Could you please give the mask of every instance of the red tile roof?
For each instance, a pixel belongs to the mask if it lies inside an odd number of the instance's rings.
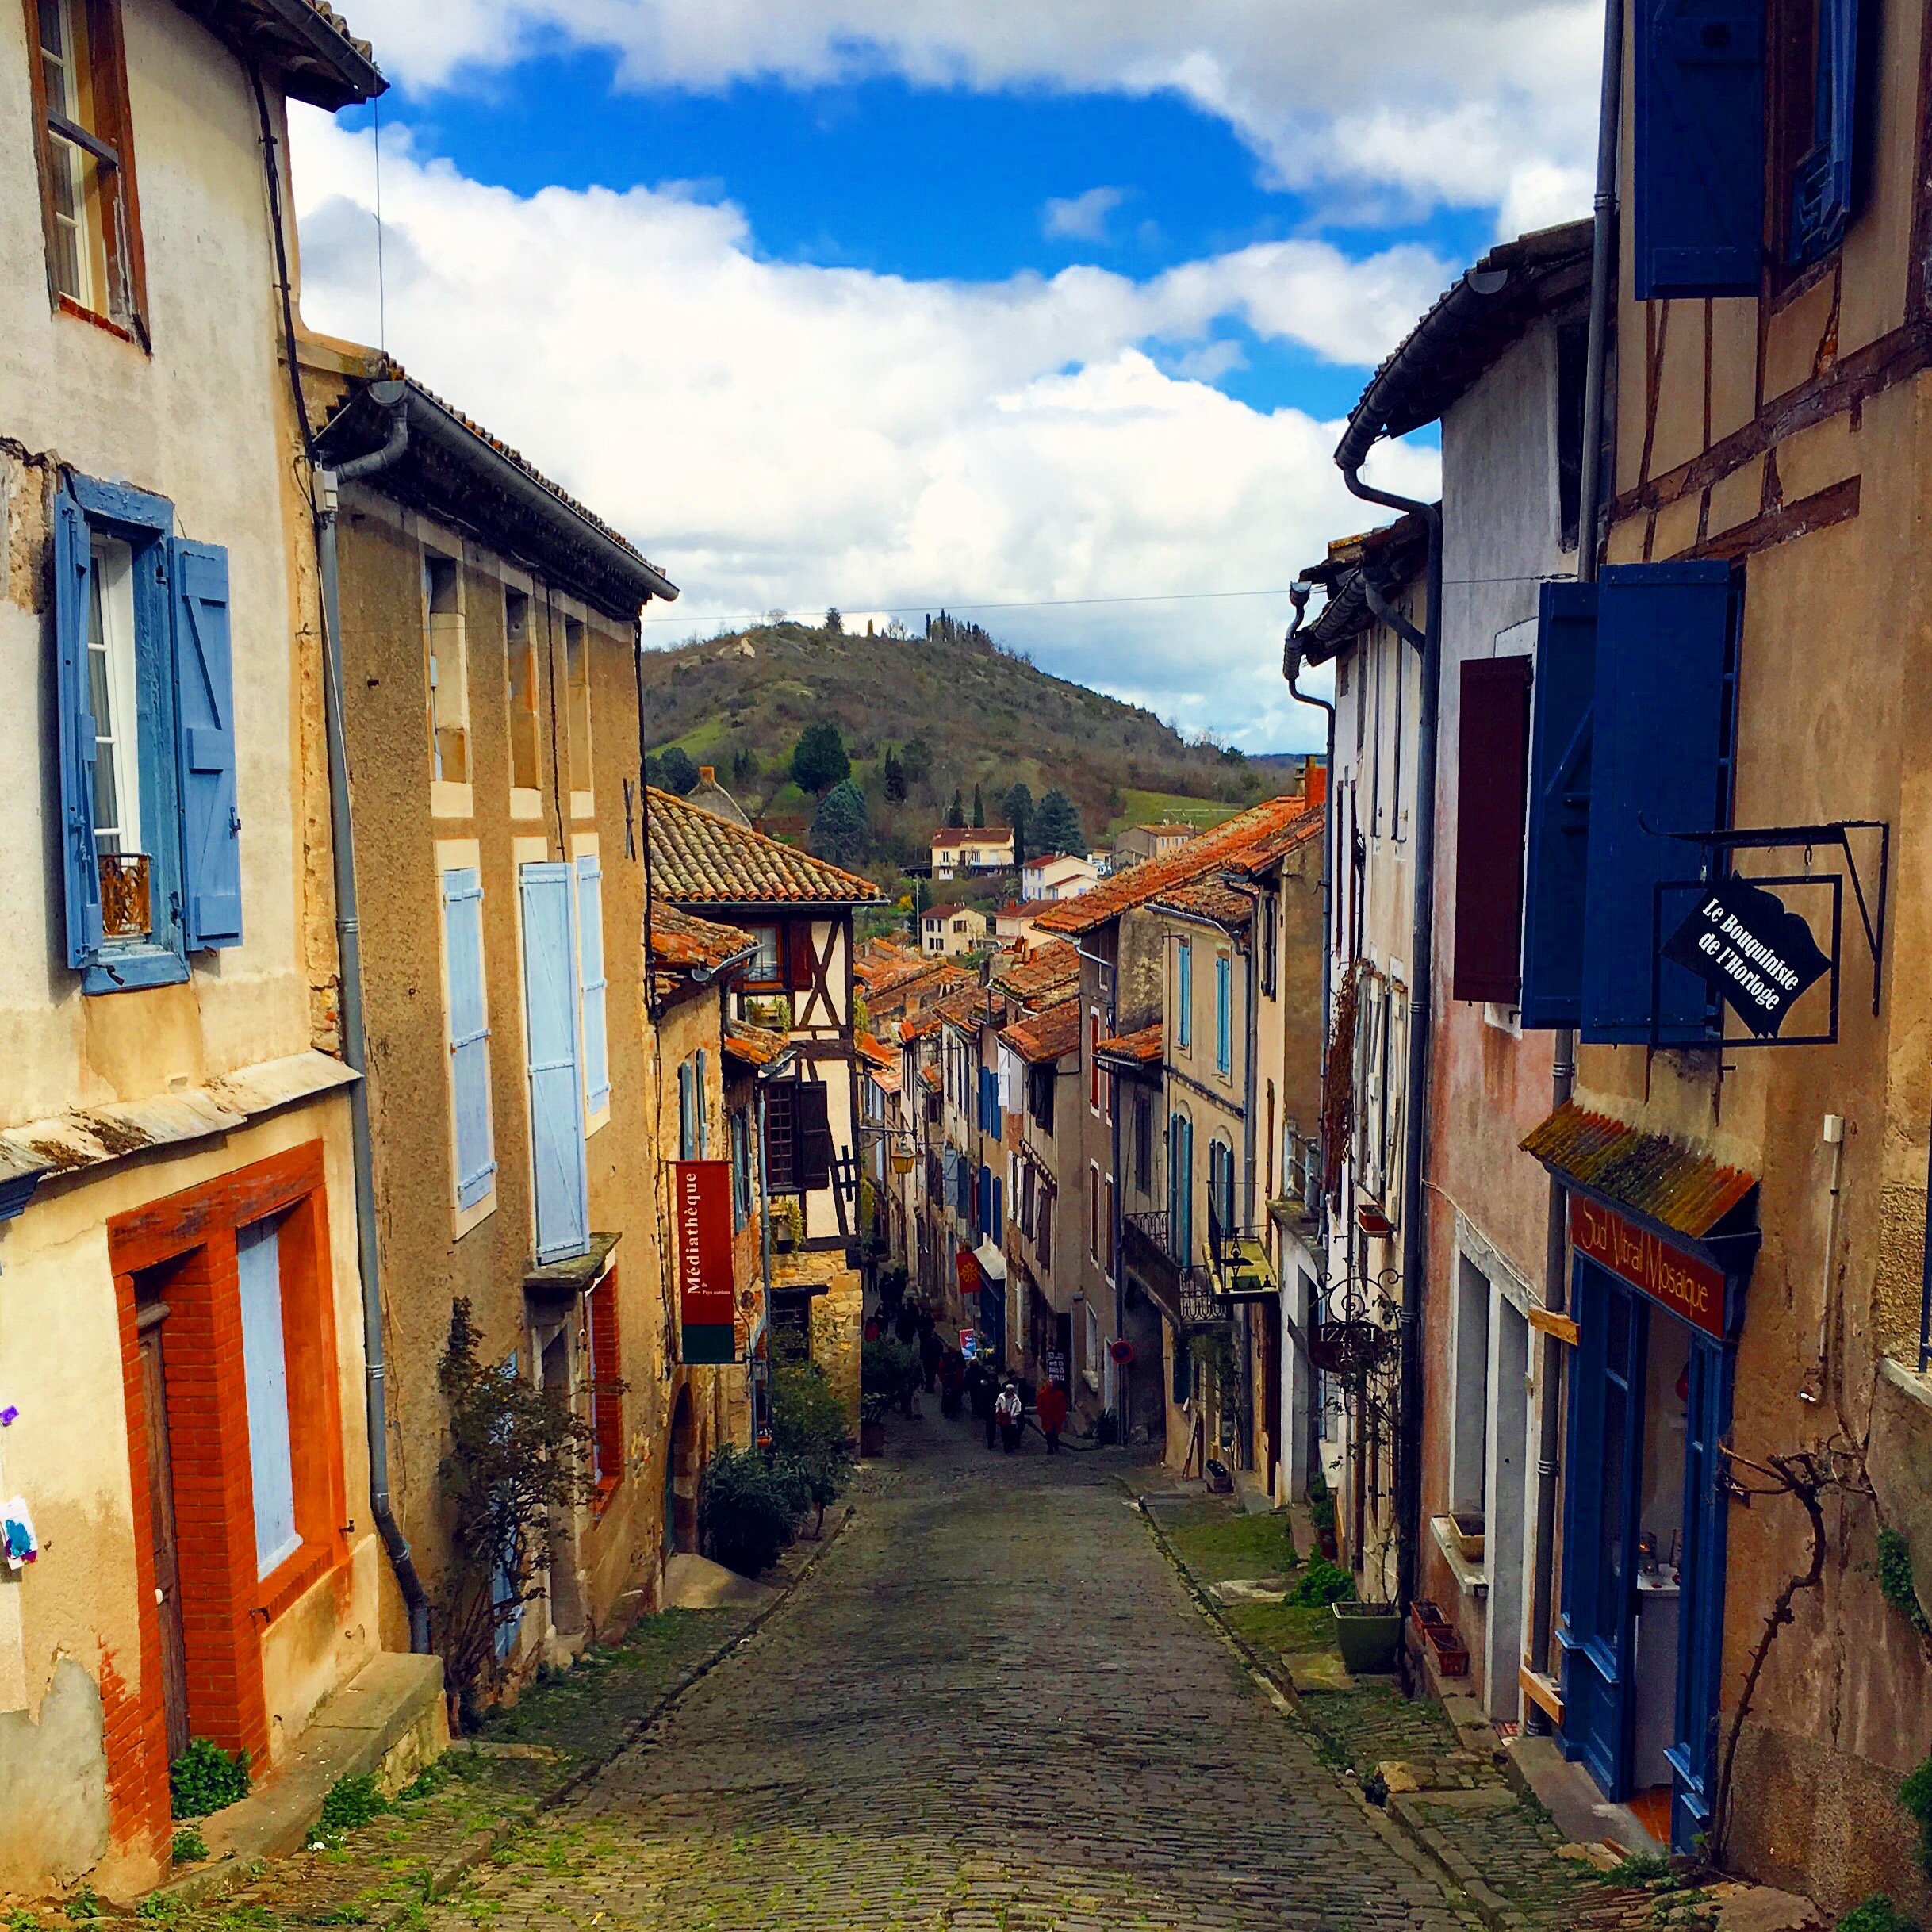
[[[1055,941],[1034,945],[1020,961],[995,970],[991,983],[1025,1004],[1040,1007],[1059,991],[1077,985],[1080,968],[1078,949],[1071,941]]]
[[[770,904],[868,905],[883,903],[885,895],[872,881],[689,804],[677,795],[652,787],[648,792],[650,854],[654,891],[674,903],[746,906]]]
[[[1152,903],[1160,909],[1169,909],[1211,922],[1231,930],[1246,926],[1252,914],[1252,902],[1248,895],[1215,882],[1201,881],[1175,887],[1160,895]]]
[[[1219,870],[1245,870],[1267,863],[1298,841],[1297,835],[1313,835],[1321,823],[1321,809],[1298,795],[1267,801],[1190,840],[1175,851],[1106,878],[1083,894],[1045,907],[1036,923],[1037,930],[1073,935],[1088,933],[1120,914]]]
[[[1098,1042],[1095,1050],[1098,1056],[1144,1064],[1159,1064],[1163,1054],[1163,1029],[1159,1021],[1130,1033],[1108,1037]]]
[[[650,956],[654,965],[687,971],[696,967],[715,970],[734,956],[748,952],[754,942],[743,930],[698,918],[660,899],[652,906],[650,933]]]
[[[1081,1011],[1077,997],[1068,999],[1003,1029],[998,1037],[1029,1064],[1045,1064],[1077,1050],[1080,1037]]]
[[[972,843],[1003,843],[1011,840],[1014,835],[1011,828],[1004,826],[986,826],[983,827],[943,827],[934,832],[931,841],[932,845],[958,845]]]
[[[790,1043],[784,1033],[739,1022],[728,1022],[724,1030],[723,1050],[727,1056],[757,1068],[771,1064],[785,1052]]]
[[[1758,1185],[1757,1177],[1660,1133],[1650,1133],[1585,1109],[1573,1101],[1564,1105],[1521,1140],[1520,1147],[1551,1169],[1667,1228],[1695,1240],[1708,1234]]]

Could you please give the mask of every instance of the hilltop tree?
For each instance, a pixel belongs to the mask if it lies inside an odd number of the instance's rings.
[[[791,761],[792,776],[801,788],[822,797],[850,776],[850,761],[837,726],[826,719],[807,724],[795,742]]]
[[[907,785],[903,764],[893,748],[888,746],[884,755],[882,774],[884,795],[889,803],[902,803],[907,797]]]
[[[742,744],[734,751],[730,766],[733,784],[741,787],[749,784],[757,777],[760,768],[760,760],[756,749],[747,744]]]
[[[946,815],[946,824],[948,827],[956,829],[964,828],[966,823],[966,818],[963,793],[956,788]]]
[[[1018,781],[1002,795],[1002,806],[1015,838],[1015,864],[1024,864],[1028,855],[1028,841],[1034,803],[1029,787],[1023,781]]]
[[[973,795],[971,824],[974,829],[983,829],[986,825],[985,812],[981,786],[976,782]]]
[[[841,613],[837,607],[830,607],[826,612],[822,628],[827,634],[844,635],[844,623]]]
[[[688,795],[698,782],[698,767],[685,750],[680,746],[672,745],[657,758],[657,781],[664,788],[680,795]]]
[[[922,784],[930,778],[932,769],[932,753],[929,744],[922,737],[914,736],[907,742],[901,753],[902,768],[908,784]]]
[[[819,805],[809,831],[808,843],[812,853],[834,864],[851,866],[863,860],[870,839],[864,795],[857,783],[848,777],[832,788]]]
[[[1035,853],[1041,855],[1061,853],[1086,857],[1088,849],[1077,808],[1066,794],[1057,787],[1049,790],[1041,800],[1032,821],[1032,843]]]

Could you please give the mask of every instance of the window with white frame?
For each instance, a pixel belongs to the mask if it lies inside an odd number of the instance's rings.
[[[424,596],[432,749],[432,776],[439,783],[465,785],[470,782],[467,657],[462,598],[461,565],[457,559],[426,550],[423,555]]]
[[[523,791],[539,791],[542,786],[540,686],[538,647],[528,594],[512,588],[505,589],[505,645],[512,787]]]
[[[581,619],[567,616],[563,620],[565,646],[566,702],[569,777],[573,811],[583,813],[593,792],[590,641],[587,626]]]

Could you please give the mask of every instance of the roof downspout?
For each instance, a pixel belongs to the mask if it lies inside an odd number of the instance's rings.
[[[248,71],[259,114],[286,360],[296,426],[312,470],[312,504],[320,577],[328,775],[333,878],[341,987],[343,1058],[360,1077],[349,1087],[355,1192],[363,1310],[366,1424],[371,1509],[408,1609],[412,1651],[426,1654],[430,1650],[429,1604],[406,1539],[394,1517],[389,1488],[386,1390],[350,788],[343,716],[339,586],[335,537],[336,477],[320,466],[301,385],[277,145],[259,66],[251,61]],[[382,449],[344,469],[356,475],[370,473],[401,454],[408,433],[399,412]]]
[[[1598,573],[1598,527],[1604,467],[1607,367],[1613,295],[1623,28],[1623,0],[1606,0],[1587,344],[1581,473],[1579,481],[1577,580],[1593,583]],[[1561,1344],[1547,1332],[1542,1336],[1535,1377],[1539,1432],[1535,1494],[1535,1543],[1528,1634],[1529,1669],[1539,1677],[1550,1676],[1555,1541],[1561,1444],[1557,1395],[1562,1374]],[[1567,1304],[1567,1194],[1553,1171],[1549,1182],[1543,1302],[1551,1312],[1563,1312]],[[1552,1110],[1569,1101],[1574,1086],[1576,1041],[1573,1029],[1558,1029],[1553,1036]],[[1521,1712],[1526,1732],[1547,1735],[1552,1728],[1548,1714],[1531,1701]]]
[[[1436,833],[1436,779],[1440,672],[1442,523],[1441,508],[1380,490],[1362,481],[1359,468],[1364,456],[1348,450],[1341,467],[1346,486],[1359,498],[1421,518],[1428,535],[1424,622],[1420,631],[1390,608],[1364,574],[1370,608],[1420,649],[1422,685],[1418,725],[1409,1034],[1407,1069],[1402,1217],[1401,1348],[1396,1482],[1397,1603],[1405,1623],[1415,1591],[1420,1523],[1421,1328],[1427,1261],[1426,1195],[1424,1176],[1432,983],[1432,919]],[[1401,1650],[1406,1674],[1408,1648]]]
[[[1334,811],[1334,753],[1337,712],[1334,702],[1301,691],[1298,680],[1305,665],[1298,635],[1304,625],[1313,585],[1306,580],[1297,580],[1289,592],[1295,616],[1284,640],[1283,675],[1295,701],[1326,713],[1326,795],[1324,807],[1328,816],[1324,834],[1324,862],[1322,870],[1321,1013],[1322,1033],[1321,1045],[1324,1056],[1332,1024],[1331,1013],[1332,964],[1331,945],[1334,861],[1338,815]]]

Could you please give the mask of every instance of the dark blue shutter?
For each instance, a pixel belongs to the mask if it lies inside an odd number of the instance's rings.
[[[991,1212],[988,1231],[996,1242],[1002,1239],[1004,1227],[1003,1207],[1003,1182],[1001,1177],[996,1175],[991,1178]]]
[[[88,642],[89,579],[92,566],[90,530],[80,506],[64,491],[56,498],[54,610],[59,757],[59,831],[65,910],[66,964],[77,970],[90,963],[103,937],[94,818],[97,733],[91,703]]]
[[[1788,260],[1794,267],[1814,261],[1838,246],[1850,216],[1853,198],[1858,73],[1859,0],[1818,0],[1815,144],[1793,170]]]
[[[190,950],[236,946],[243,936],[228,557],[225,549],[176,539],[171,542],[186,945]]]
[[[1520,1000],[1521,1023],[1529,1028],[1574,1027],[1579,1023],[1588,866],[1593,699],[1596,673],[1597,589],[1595,585],[1554,582],[1541,586],[1537,647],[1532,686],[1532,721]]]
[[[1582,981],[1582,1038],[1589,1042],[1643,1043],[1650,1037],[1653,968],[1656,966],[1658,1036],[1663,1044],[1685,1044],[1705,1038],[1709,994],[1703,978],[1669,962],[1656,963],[1655,886],[1696,877],[1700,849],[1671,834],[1715,830],[1727,815],[1730,643],[1734,608],[1731,569],[1721,562],[1610,566],[1600,588],[1589,844],[1589,890]],[[1689,894],[1665,895],[1661,932],[1666,938],[1689,907]]]
[[[466,1210],[489,1198],[496,1174],[491,1106],[490,1066],[481,919],[483,892],[476,868],[460,868],[444,872],[442,880],[447,994],[448,1048],[451,1056],[451,1094],[454,1113],[457,1207]]]
[[[1755,295],[1759,288],[1763,233],[1765,128],[1765,0],[1639,0],[1635,10],[1633,201],[1635,291],[1637,299]]]

